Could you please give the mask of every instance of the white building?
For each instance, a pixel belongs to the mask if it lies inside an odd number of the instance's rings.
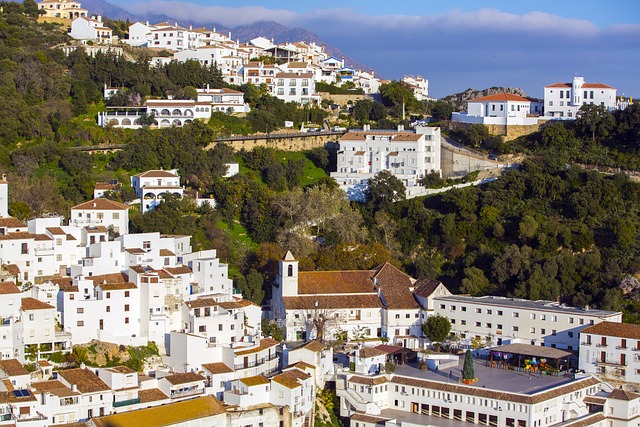
[[[603,380],[632,383],[640,383],[640,359],[637,354],[640,349],[640,325],[605,321],[584,328],[580,332],[579,368],[596,375]]]
[[[180,184],[180,177],[177,173],[177,169],[172,170],[152,170],[140,173],[131,177],[131,184],[135,192],[141,199],[141,212],[145,213],[154,208],[161,203],[165,194],[170,194],[181,199],[185,190]]]
[[[272,291],[271,310],[272,317],[284,328],[286,341],[307,340],[321,337],[317,328],[321,319],[328,319],[324,324],[323,334],[325,339],[330,339],[339,334],[346,335],[348,339],[369,338],[388,338],[393,342],[412,348],[418,347],[421,341],[421,325],[428,312],[428,307],[420,305],[414,292],[420,290],[420,283],[391,265],[387,263],[373,270],[298,272],[298,264],[289,251],[280,263],[279,274]],[[431,293],[436,290],[437,286],[422,294]]]
[[[309,72],[301,72],[297,73],[287,72],[280,72],[275,75],[275,86],[271,94],[285,102],[294,102],[302,105],[315,104],[320,101],[320,95],[316,94],[315,85],[314,74]]]
[[[513,371],[476,367],[478,382],[472,385],[465,385],[458,382],[461,366],[444,375],[399,365],[394,375],[363,375],[346,373],[339,376],[337,382],[337,394],[340,399],[340,416],[350,417],[350,426],[369,427],[380,425],[443,425],[448,422],[453,422],[457,425],[481,425],[519,427],[534,426],[606,426],[603,408],[608,402],[607,397],[611,388],[594,377],[577,374],[575,378],[529,378]]]
[[[517,125],[534,126],[538,124],[538,116],[540,112],[532,111],[532,103],[530,99],[513,94],[503,93],[473,99],[468,101],[467,112],[454,112],[452,115],[452,121],[461,123],[509,126]]]
[[[129,219],[128,212],[129,206],[122,203],[102,198],[97,198],[92,200],[78,205],[71,208],[69,223],[70,226],[82,227],[99,226],[103,226],[121,235],[128,234],[128,227]]]
[[[402,181],[406,188],[421,186],[419,180],[432,171],[440,172],[441,135],[440,128],[426,127],[418,127],[415,132],[395,131],[372,131],[368,130],[348,132],[341,137],[337,157],[337,170],[330,175],[348,195],[350,199],[362,199],[369,179],[374,177],[379,172],[386,170]]]
[[[100,112],[98,115],[98,125],[135,129],[143,127],[140,121],[144,116],[153,116],[155,120],[153,124],[159,128],[173,127],[172,126],[181,127],[192,122],[197,119],[207,120],[211,117],[212,105],[208,102],[188,100],[152,99],[145,102],[145,107],[108,107],[106,112]]]
[[[580,342],[580,331],[586,326],[606,321],[619,323],[622,319],[622,313],[602,310],[571,307],[552,301],[533,301],[494,296],[473,297],[453,295],[434,298],[434,313],[447,317],[453,325],[451,331],[459,334],[462,339],[488,341],[488,345],[499,345],[513,343],[522,343],[548,346],[577,352]]]
[[[8,182],[6,178],[6,174],[2,174],[2,180],[0,180],[0,218],[9,218],[8,209]]]
[[[81,16],[74,19],[71,24],[71,31],[69,32],[69,36],[78,40],[91,41],[100,44],[112,44],[113,42],[112,30],[104,25],[100,16],[89,18],[85,16]]]
[[[412,90],[415,98],[419,101],[428,100],[432,98],[429,98],[428,85],[428,79],[421,76],[404,76],[401,82]]]
[[[212,112],[239,113],[248,113],[250,109],[249,105],[244,102],[244,93],[236,90],[226,88],[216,89],[211,89],[207,84],[207,87],[203,89],[197,89],[198,97],[198,102],[207,102],[211,104]]]
[[[576,119],[578,110],[584,105],[593,105],[602,106],[609,110],[616,109],[616,89],[608,85],[601,83],[589,83],[585,82],[583,77],[574,77],[572,83],[555,83],[544,87],[544,113],[547,118],[570,119]]]
[[[30,297],[24,297],[21,302],[21,317],[23,324],[23,329],[24,357],[29,360],[34,361],[51,356],[52,353],[57,352],[67,353],[71,351],[71,334],[56,331],[56,307]]]
[[[44,0],[37,3],[39,10],[43,10],[45,13],[44,17],[51,18],[59,18],[71,20],[80,17],[86,17],[88,12],[81,7],[81,3],[73,0]]]

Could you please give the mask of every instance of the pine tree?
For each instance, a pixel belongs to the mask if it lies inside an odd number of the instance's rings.
[[[465,380],[473,380],[475,377],[472,355],[470,350],[466,350],[468,351],[465,354],[465,358],[463,367],[462,378]]]

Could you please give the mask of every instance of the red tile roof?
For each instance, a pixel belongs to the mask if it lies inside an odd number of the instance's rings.
[[[286,309],[310,310],[316,307],[315,303],[317,302],[317,308],[322,309],[327,309],[366,308],[382,308],[382,304],[377,294],[373,293],[369,294],[343,295],[309,295],[289,297],[283,297],[284,302]]]
[[[467,101],[470,102],[475,102],[496,101],[500,101],[504,102],[508,101],[515,102],[525,102],[529,104],[530,100],[521,96],[513,94],[503,93],[499,93],[501,94],[496,94],[477,98]]]
[[[98,198],[75,206],[70,209],[75,210],[128,210],[129,206],[125,204],[107,199],[103,198]]]
[[[185,373],[177,373],[164,377],[169,383],[173,385],[177,385],[189,383],[194,382],[203,381],[207,380],[203,376],[197,373],[191,372]]]
[[[290,389],[292,389],[302,386],[301,382],[311,377],[310,375],[296,368],[284,372],[280,374],[273,377],[272,380]]]
[[[583,89],[587,88],[588,89],[616,89],[610,86],[602,83],[584,83],[582,86]]]
[[[212,374],[232,373],[235,371],[232,369],[224,363],[222,362],[217,362],[215,363],[203,364],[202,367],[206,370]]]
[[[604,321],[587,327],[580,331],[581,334],[586,334],[601,335],[615,337],[634,339],[640,340],[640,324],[622,323]]]
[[[46,303],[30,297],[22,298],[22,303],[21,307],[23,311],[37,310],[48,309],[55,309],[55,307]]]
[[[29,373],[20,362],[16,359],[6,359],[4,360],[0,360],[0,369],[8,376],[12,376],[29,375]]]
[[[19,294],[20,292],[19,288],[16,286],[14,282],[10,281],[2,281],[4,282],[0,282],[0,295],[13,294]]]
[[[76,385],[79,392],[84,393],[91,393],[110,390],[109,386],[94,373],[88,369],[77,368],[73,369],[57,371],[59,376],[72,386]]]
[[[571,83],[565,83],[560,82],[556,83],[545,86],[545,88],[570,88],[572,87]]]
[[[374,284],[372,278],[375,270],[356,270],[352,271],[324,271],[300,272],[298,280],[298,294],[325,294],[348,293],[361,293],[374,292]]]
[[[27,226],[21,221],[15,218],[11,217],[6,217],[8,218],[0,218],[0,227],[14,228],[25,227]]]
[[[164,178],[162,177],[171,178],[175,178],[179,176],[171,172],[163,170],[150,170],[133,176],[139,177],[152,178]]]

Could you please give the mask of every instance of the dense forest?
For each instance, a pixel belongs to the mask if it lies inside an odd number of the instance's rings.
[[[441,279],[453,292],[506,295],[525,298],[558,300],[568,304],[626,310],[626,320],[635,321],[638,306],[633,297],[640,288],[637,278],[640,268],[640,184],[617,170],[640,171],[640,105],[610,113],[597,108],[585,108],[575,122],[550,124],[535,133],[507,143],[489,136],[483,128],[454,133],[463,142],[488,151],[526,153],[525,163],[484,186],[454,190],[431,197],[404,200],[401,182],[385,173],[372,180],[365,203],[352,203],[328,176],[333,156],[325,147],[298,154],[265,148],[236,152],[223,143],[205,150],[216,136],[274,130],[285,120],[322,123],[329,112],[322,107],[300,108],[269,96],[263,88],[246,85],[239,88],[254,110],[244,118],[216,112],[208,122],[196,122],[183,128],[123,130],[97,127],[94,116],[106,105],[101,93],[104,84],[125,88],[112,103],[137,105],[146,97],[192,97],[197,86],[225,87],[216,67],[205,67],[193,62],[151,68],[143,54],[134,61],[102,53],[89,58],[81,49],[66,57],[56,46],[65,40],[66,34],[51,24],[36,24],[30,0],[23,5],[4,1],[0,21],[0,99],[4,112],[0,119],[0,168],[10,176],[10,214],[23,219],[55,211],[66,216],[70,207],[92,197],[94,182],[117,178],[124,186],[108,196],[124,202],[135,198],[128,184],[130,175],[151,168],[178,169],[187,190],[215,196],[218,208],[198,208],[188,199],[170,199],[148,214],[131,211],[131,230],[191,234],[194,249],[215,248],[222,260],[229,263],[236,284],[253,302],[265,302],[277,270],[277,260],[291,249],[303,270],[355,269],[372,268],[388,260],[414,276]],[[348,123],[388,127],[398,125],[404,108],[416,116],[430,114],[446,128],[453,106],[446,102],[418,103],[398,81],[381,88],[383,105],[363,99],[342,114]],[[124,148],[116,153],[90,155],[76,149],[80,145],[119,144]],[[228,161],[240,162],[241,173],[229,179],[221,179]],[[604,175],[587,167],[613,168]]]

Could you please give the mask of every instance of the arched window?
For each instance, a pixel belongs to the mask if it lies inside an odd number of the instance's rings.
[[[288,275],[289,277],[293,276],[293,265],[290,264],[288,267]]]
[[[131,120],[127,118],[123,119],[121,124],[124,126],[125,125],[131,125]]]

